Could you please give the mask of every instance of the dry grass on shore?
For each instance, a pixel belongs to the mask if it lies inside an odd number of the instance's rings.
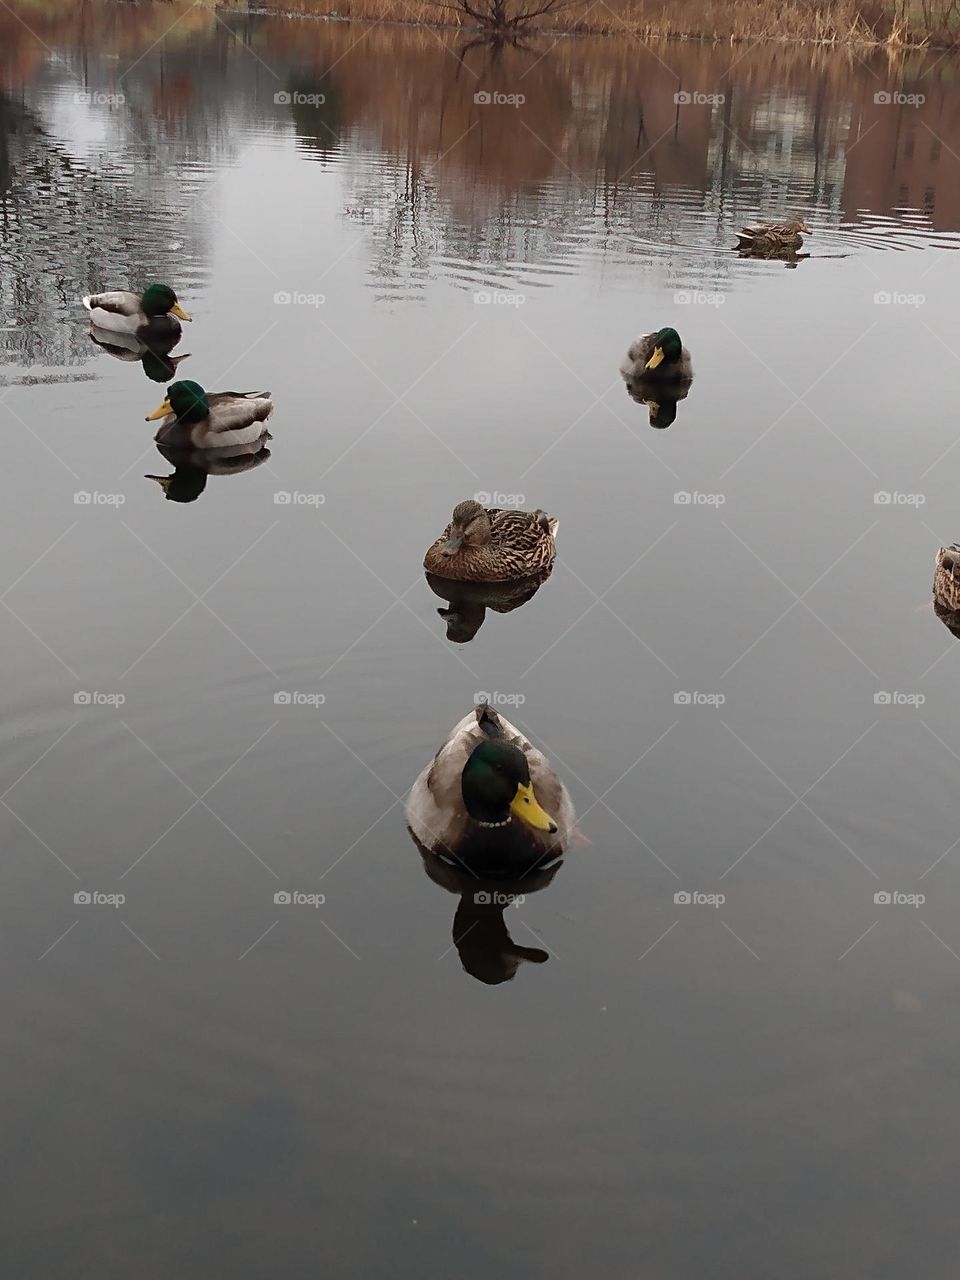
[[[768,39],[895,48],[917,47],[948,48],[960,46],[960,0],[778,0],[634,0],[561,0],[557,7],[538,17],[522,29],[561,32],[566,34],[625,35],[641,39],[684,38],[739,42]],[[431,26],[448,25],[476,28],[475,19],[459,11],[454,0],[212,0],[218,7],[406,23]],[[511,0],[515,7],[539,7],[530,0]]]

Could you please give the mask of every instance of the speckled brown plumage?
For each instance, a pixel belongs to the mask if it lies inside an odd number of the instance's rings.
[[[936,559],[933,592],[935,613],[954,634],[960,636],[960,545],[953,544],[939,549]]]
[[[805,232],[809,234],[810,229],[802,219],[794,219],[778,223],[772,222],[761,222],[744,227],[738,234],[738,249],[759,252],[765,250],[780,250],[799,249],[803,242],[801,233]]]
[[[424,568],[437,576],[453,580],[491,583],[525,578],[551,567],[556,554],[555,538],[559,521],[541,510],[532,512],[482,508],[479,503],[468,501],[458,505],[451,521],[442,534],[428,550],[424,559]],[[453,540],[462,543],[453,553],[443,550]]]

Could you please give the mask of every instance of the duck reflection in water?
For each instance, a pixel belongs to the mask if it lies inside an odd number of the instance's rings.
[[[519,882],[480,879],[463,867],[429,852],[417,843],[420,850],[424,871],[431,880],[459,898],[453,921],[452,936],[464,970],[474,978],[488,985],[496,985],[513,979],[522,963],[544,964],[550,954],[543,948],[520,945],[511,937],[504,915],[508,907],[514,906],[522,913],[526,898],[550,885],[563,862],[532,872]],[[522,923],[523,916],[513,917]]]
[[[148,475],[144,478],[156,481],[162,488],[167,500],[182,503],[193,502],[204,491],[208,475],[226,476],[234,475],[254,469],[267,461],[272,455],[262,440],[244,445],[236,445],[215,450],[178,448],[157,444],[158,453],[176,469],[169,475]]]
[[[952,633],[955,637],[960,638],[960,545],[953,544],[940,548],[936,556],[933,590],[933,604],[935,614]]]
[[[175,378],[178,365],[189,357],[189,353],[173,356],[169,354],[181,339],[179,325],[175,332],[167,326],[152,326],[138,334],[102,329],[92,325],[89,332],[90,340],[108,354],[117,359],[128,362],[139,362],[145,375],[153,382],[164,384]]]
[[[472,640],[483,624],[488,609],[501,614],[509,613],[530,601],[553,571],[551,566],[540,573],[521,580],[498,583],[478,583],[462,582],[440,577],[428,571],[425,575],[428,584],[436,596],[446,601],[449,607],[437,608],[437,613],[445,621],[447,639],[455,643],[463,644]]]
[[[677,414],[677,404],[688,397],[690,387],[690,383],[667,386],[662,384],[656,385],[637,380],[628,380],[626,386],[628,393],[633,400],[647,408],[649,413],[649,425],[653,428],[661,430],[670,427],[675,421]]]

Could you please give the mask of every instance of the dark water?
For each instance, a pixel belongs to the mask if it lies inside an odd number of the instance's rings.
[[[5,1273],[25,1278],[271,1276],[632,1277],[952,1277],[960,1035],[960,860],[952,795],[960,765],[957,643],[929,608],[934,552],[957,536],[960,94],[950,58],[892,66],[836,52],[542,41],[530,51],[459,50],[453,34],[228,16],[198,7],[46,5],[0,11],[4,474],[2,894]],[[495,696],[558,765],[590,841],[520,906],[485,914],[461,961],[452,934],[458,886],[429,880],[403,825],[404,791],[480,690]],[[78,298],[92,286],[170,281],[191,313],[183,372],[213,388],[273,389],[271,456],[250,472],[211,476],[192,504],[173,503],[147,475],[170,475],[143,421],[162,389],[91,344]],[[488,611],[472,643],[452,645],[419,561],[457,501],[482,491],[516,495],[561,517],[558,567],[533,600],[509,614]],[[616,366],[635,334],[672,322],[692,350],[697,378],[667,431],[625,394]],[[744,220],[796,210],[814,227],[798,264],[740,260],[729,248]],[[274,902],[292,891],[326,896],[321,908]],[[875,893],[923,894],[922,906],[875,902]],[[74,902],[92,892],[126,895],[120,907]],[[725,895],[721,906],[674,901],[681,892]],[[521,106],[473,101],[479,92],[525,96]],[[923,94],[924,103],[874,101],[876,93]],[[725,100],[677,106],[678,90]]]

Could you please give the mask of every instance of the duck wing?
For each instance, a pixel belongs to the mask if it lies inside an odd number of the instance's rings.
[[[223,392],[208,394],[209,413],[208,428],[210,433],[217,434],[234,432],[265,421],[271,414],[274,408],[270,392]]]
[[[90,311],[98,309],[115,316],[130,319],[140,314],[140,298],[132,292],[114,290],[91,295],[87,295],[82,298],[83,305]]]

